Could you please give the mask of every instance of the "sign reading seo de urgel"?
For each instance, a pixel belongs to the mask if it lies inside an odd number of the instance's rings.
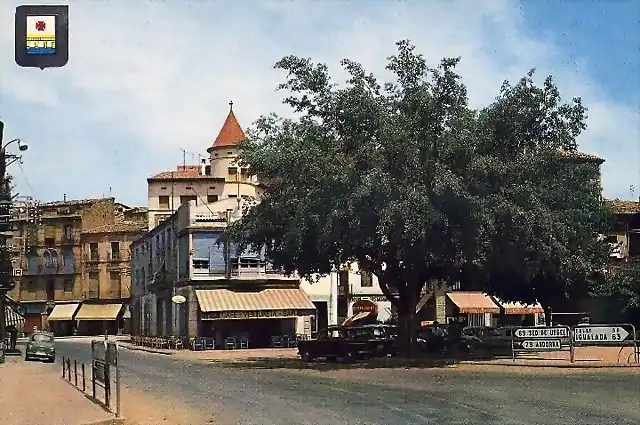
[[[232,311],[210,312],[202,313],[202,319],[207,320],[241,319],[270,318],[288,318],[298,316],[298,310],[268,310],[246,311]]]
[[[530,327],[528,328],[520,328],[515,330],[514,335],[517,338],[565,338],[569,337],[569,329],[564,327]]]
[[[522,342],[522,348],[526,350],[560,350],[562,346],[561,347],[561,342],[559,339],[551,340],[533,339],[535,340],[526,340]]]

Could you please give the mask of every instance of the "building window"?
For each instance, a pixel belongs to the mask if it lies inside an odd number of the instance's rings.
[[[170,197],[168,196],[159,196],[159,209],[170,209]]]
[[[228,180],[231,181],[236,181],[238,178],[238,168],[236,167],[228,167]]]
[[[50,248],[54,247],[55,245],[55,238],[51,237],[46,237],[44,240],[45,247]]]
[[[71,241],[73,238],[73,226],[71,225],[65,225],[63,229],[63,236],[66,241]]]
[[[373,286],[373,282],[372,275],[370,272],[363,270],[360,271],[361,279],[361,287],[371,287]]]
[[[64,280],[64,292],[71,292],[73,291],[74,283],[73,279],[69,278],[68,278]]]
[[[95,272],[90,272],[88,275],[88,298],[92,299],[99,298],[99,273]]]
[[[46,291],[47,301],[54,301],[55,299],[55,282],[53,279],[49,279],[48,281],[47,279],[47,284]]]
[[[110,292],[111,298],[121,298],[121,276],[120,272],[110,272]]]
[[[99,254],[98,247],[98,243],[90,243],[90,260],[95,261],[99,260]]]
[[[207,195],[207,203],[214,203],[218,201],[219,199],[218,195]]]
[[[113,241],[110,243],[111,251],[111,259],[114,260],[119,260],[121,259],[120,254],[120,242],[118,241]]]
[[[185,196],[180,196],[180,202],[181,204],[185,204],[191,201],[194,201],[196,204],[197,206],[197,196],[187,195]]]
[[[338,282],[339,294],[346,293],[350,292],[349,291],[349,272],[345,270],[339,272],[338,277]]]

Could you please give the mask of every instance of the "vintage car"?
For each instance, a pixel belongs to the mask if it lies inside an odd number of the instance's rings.
[[[34,360],[41,360],[53,363],[55,360],[56,352],[54,344],[54,334],[47,332],[34,332],[29,338],[25,352],[25,361]]]
[[[318,358],[325,358],[330,361],[334,361],[339,359],[345,362],[355,361],[357,359],[366,358],[374,356],[386,356],[392,349],[393,339],[375,337],[373,329],[376,326],[352,326],[348,327],[336,326],[331,326],[318,333],[315,339],[298,342],[298,352],[304,362],[308,362]]]

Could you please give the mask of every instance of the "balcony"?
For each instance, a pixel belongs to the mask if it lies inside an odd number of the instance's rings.
[[[60,245],[64,246],[75,245],[79,245],[80,243],[80,233],[78,232],[71,232],[69,233],[64,233],[61,238],[60,241]]]
[[[91,252],[91,253],[86,255],[85,258],[85,262],[90,263],[95,263],[100,262],[100,257],[98,253],[96,252]]]
[[[28,265],[23,271],[23,275],[31,276],[52,275],[59,275],[72,274],[76,273],[76,268],[74,263],[55,263],[45,264],[41,263]]]

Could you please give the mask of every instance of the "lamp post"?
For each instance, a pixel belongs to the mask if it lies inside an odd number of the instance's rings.
[[[0,363],[4,362],[5,340],[5,325],[6,293],[11,290],[15,286],[13,282],[13,267],[6,244],[6,240],[12,237],[11,212],[12,201],[9,184],[7,180],[6,171],[7,166],[21,160],[21,156],[12,154],[8,154],[6,150],[8,146],[14,143],[18,144],[19,151],[23,152],[27,150],[28,146],[22,143],[20,139],[13,139],[2,145],[3,137],[4,123],[0,120],[0,232]]]

